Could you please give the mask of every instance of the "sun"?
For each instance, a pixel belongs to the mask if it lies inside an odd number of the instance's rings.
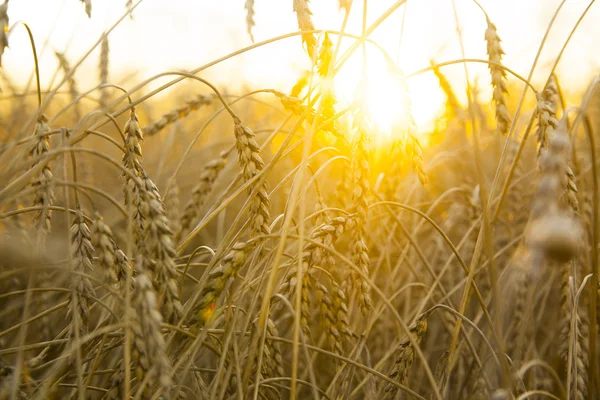
[[[407,82],[398,68],[390,68],[389,62],[379,53],[372,51],[367,54],[366,71],[366,84],[364,89],[361,93],[357,88],[363,76],[363,61],[360,52],[352,56],[335,77],[334,85],[339,107],[351,107],[357,103],[367,111],[372,126],[371,139],[384,145],[394,140],[401,139],[407,130],[409,124],[414,124],[417,133],[422,140],[426,142],[425,132],[433,126],[443,100],[438,88],[427,80],[417,79]]]

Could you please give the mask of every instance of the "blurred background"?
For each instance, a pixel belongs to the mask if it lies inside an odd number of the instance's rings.
[[[210,1],[184,0],[169,1],[145,0],[110,35],[110,81],[128,86],[161,72],[172,70],[190,70],[253,43],[247,32],[245,0]],[[426,0],[408,3],[395,12],[371,36],[398,64],[406,75],[428,66],[432,58],[437,62],[462,58],[453,6],[457,12],[467,58],[487,59],[484,35],[486,24],[485,17],[472,0]],[[58,66],[54,51],[64,52],[73,65],[126,10],[126,0],[94,1],[91,19],[86,16],[83,3],[76,0],[11,0],[9,10],[11,25],[22,19],[32,27],[40,55],[42,85],[47,88]],[[310,65],[305,52],[301,51],[301,37],[293,37],[264,46],[238,56],[205,71],[202,76],[234,93],[246,88],[273,88],[287,92]],[[481,4],[497,27],[506,53],[504,64],[526,78],[547,27],[561,0],[482,0]],[[600,27],[596,22],[600,17],[600,8],[592,7],[573,37],[557,70],[566,97],[580,94],[600,67]],[[534,85],[545,81],[558,53],[589,1],[566,0],[551,31],[533,76]],[[298,30],[292,1],[270,0],[255,0],[255,25],[252,30],[255,43]],[[420,130],[431,129],[432,122],[443,110],[445,99],[435,75],[428,73],[410,79],[408,83],[413,103],[413,113]],[[24,87],[33,70],[29,43],[24,29],[15,29],[10,36],[10,47],[3,56],[4,73],[17,84]],[[310,3],[315,29],[340,30],[343,18],[337,0],[315,0]],[[379,51],[371,47],[368,66],[375,97],[382,98],[379,108],[386,112],[386,96],[394,96],[385,80],[380,78],[385,72]],[[348,63],[336,78],[339,97],[351,97],[361,68],[361,53],[357,52],[356,61]],[[480,88],[480,101],[488,103],[491,93],[486,64],[468,64],[471,81]],[[94,86],[97,81],[98,57],[89,57],[78,70],[75,77],[82,89]],[[443,67],[443,73],[451,81],[460,100],[466,103],[463,65]],[[363,14],[362,1],[355,0],[346,32],[360,34]],[[379,0],[368,4],[367,27],[395,1]],[[158,86],[163,80],[156,80],[148,89]],[[342,45],[348,46],[354,39],[346,39]],[[170,95],[168,89],[159,96]]]

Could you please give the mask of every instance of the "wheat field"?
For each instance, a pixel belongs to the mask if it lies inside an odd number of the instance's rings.
[[[575,93],[565,90],[557,68],[572,37],[595,2],[591,0],[556,51],[542,79],[531,79],[556,18],[551,19],[533,50],[529,76],[517,73],[507,62],[501,37],[511,26],[496,25],[485,1],[468,0],[485,26],[476,39],[488,58],[473,58],[466,54],[461,29],[454,33],[463,53],[443,60],[431,54],[431,63],[418,71],[403,72],[392,55],[371,36],[381,23],[408,7],[413,0],[390,1],[382,14],[366,16],[374,1],[334,0],[344,21],[334,30],[316,29],[310,0],[285,0],[296,22],[283,36],[255,39],[256,0],[240,1],[250,44],[194,69],[167,71],[144,80],[136,76],[121,79],[113,67],[113,31],[137,16],[145,1],[122,1],[120,16],[98,37],[86,38],[90,50],[75,57],[62,49],[51,49],[57,65],[51,86],[42,85],[44,37],[36,36],[36,26],[11,17],[11,8],[20,0],[5,0],[0,11],[0,399],[579,399],[599,399],[599,214],[600,70]],[[246,84],[241,91],[216,82],[205,71],[265,48],[284,40],[310,67],[282,89]],[[428,129],[418,128],[412,113],[414,99],[427,99],[428,93],[410,91],[406,82],[421,75],[434,79],[445,104]],[[17,56],[12,41],[15,36],[27,37],[29,59],[19,61],[33,74],[29,85],[14,80],[1,65]],[[367,47],[382,56],[390,87],[370,103],[367,65],[374,62]],[[342,99],[336,81],[353,62],[357,66],[351,100]],[[69,0],[92,22],[98,0]],[[82,81],[81,64],[92,59],[96,75]],[[351,15],[362,21],[358,31],[346,29]],[[463,80],[450,79],[447,68],[457,68]],[[486,75],[475,80],[469,73],[477,65]],[[385,136],[379,122],[388,117],[392,123]],[[559,17],[564,1],[551,14]]]

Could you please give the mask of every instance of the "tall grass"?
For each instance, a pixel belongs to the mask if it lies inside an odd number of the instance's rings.
[[[369,2],[339,1],[345,20],[340,32],[315,30],[309,0],[288,0],[299,24],[288,34],[257,43],[189,72],[171,73],[169,82],[146,94],[144,87],[162,76],[136,84],[114,81],[108,57],[112,30],[141,3],[128,2],[121,18],[75,63],[56,50],[62,79],[42,94],[38,77],[37,105],[6,74],[0,105],[0,399],[189,399],[258,398],[391,399],[597,399],[600,392],[598,337],[599,200],[597,146],[600,127],[598,77],[574,104],[567,103],[554,72],[540,85],[528,78],[516,74],[505,61],[500,35],[511,26],[497,26],[480,5],[487,28],[480,36],[489,58],[447,60],[404,76],[389,55],[379,47],[400,85],[403,122],[394,127],[391,137],[382,147],[366,102],[359,96],[345,109],[337,102],[334,80],[353,52],[374,44],[369,35],[407,2],[398,0],[369,26],[365,15],[361,37],[344,33],[349,15],[366,10]],[[312,67],[288,93],[264,87],[233,95],[201,77],[205,69],[283,39],[307,53]],[[406,79],[423,74],[434,74],[447,98],[445,112],[425,142],[414,122]],[[445,77],[446,65],[486,63],[492,96],[490,106],[480,101],[466,69],[467,85],[462,87]],[[0,57],[15,57],[4,48],[20,23],[9,25],[10,4],[0,5]],[[98,54],[98,85],[84,88],[76,78],[82,61]],[[252,37],[257,23],[254,0],[245,1],[247,32]],[[206,89],[190,93],[185,80],[196,80]],[[93,19],[91,0],[81,0],[83,10]],[[173,95],[161,104],[153,96],[168,91]],[[345,50],[339,43],[345,35],[353,44]],[[460,104],[458,92],[467,94],[468,104]],[[36,72],[38,50],[31,36]]]

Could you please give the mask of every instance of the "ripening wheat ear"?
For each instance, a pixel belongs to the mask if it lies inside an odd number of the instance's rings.
[[[548,145],[548,140],[552,131],[558,127],[558,121],[556,117],[556,108],[555,99],[557,92],[557,88],[552,78],[546,87],[538,97],[537,102],[536,113],[538,117],[538,127],[536,132],[538,143],[538,161],[543,151]]]
[[[490,64],[488,64],[491,76],[492,85],[494,89],[493,94],[493,101],[495,105],[497,128],[500,133],[504,135],[508,134],[510,123],[510,119],[506,103],[507,88],[506,85],[506,74],[505,70],[501,68],[504,52],[501,46],[501,42],[495,26],[488,18],[487,23],[488,25],[485,34],[485,40],[487,44],[487,51]]]
[[[81,118],[81,113],[78,98],[80,94],[78,89],[77,84],[73,76],[71,76],[68,81],[69,87],[69,93],[73,104],[75,119],[78,122]],[[64,54],[65,53],[55,52],[57,58],[65,76],[71,73],[71,67],[69,62]]]
[[[340,10],[342,9],[346,11],[344,12],[349,12],[352,4],[352,0],[338,0]]]
[[[252,29],[255,25],[254,18],[255,11],[254,10],[254,0],[246,0],[245,6],[246,12],[246,18],[247,32],[253,42],[254,42],[254,38],[252,33]]]
[[[347,303],[345,295],[339,286],[333,282],[333,297],[327,288],[321,283],[317,281],[317,298],[320,305],[321,316],[325,326],[329,343],[334,353],[339,355],[343,354],[343,346],[346,339],[351,336],[349,328]]]
[[[313,124],[315,116],[315,110],[303,104],[301,100],[295,97],[286,95],[287,94],[272,90],[271,92],[278,97],[284,107],[293,113],[297,116],[305,115],[305,117],[308,123]],[[346,140],[345,136],[339,130],[336,126],[335,121],[331,121],[328,123],[320,126],[320,128],[331,133],[341,140]],[[327,115],[327,118],[320,118],[324,120],[328,119],[334,116],[335,112],[333,107],[335,103],[335,98],[331,99],[324,99],[324,106],[322,110],[323,116]]]
[[[321,80],[320,84],[321,88],[322,103],[321,114],[322,120],[329,120],[335,116],[335,108],[336,100],[333,88],[333,77],[329,78],[328,76],[333,57],[333,44],[329,37],[328,33],[325,33],[319,54],[317,60],[317,70]],[[333,121],[322,128],[328,130],[333,127]]]
[[[428,182],[428,176],[424,169],[423,163],[422,148],[420,143],[418,139],[413,132],[409,136],[407,146],[409,150],[407,153],[411,155],[413,169],[417,174],[419,180],[423,186],[427,186]]]
[[[229,280],[235,277],[246,261],[249,254],[253,247],[252,243],[246,242],[237,242],[221,261],[220,265],[216,267],[209,273],[206,284],[202,290],[198,304],[194,308],[196,311],[196,319],[199,325],[203,326],[212,320],[216,306],[217,301],[224,290]]]
[[[86,274],[93,270],[92,261],[92,257],[94,249],[91,242],[91,236],[90,231],[81,210],[77,210],[76,215],[70,229],[70,235],[73,258],[73,270],[78,274],[74,274],[71,281],[72,296],[69,306],[69,313],[77,322],[72,324],[72,330],[78,327],[80,336],[87,332],[89,298],[95,294],[90,280],[81,274]]]
[[[46,236],[51,232],[51,207],[55,199],[52,186],[53,180],[52,170],[49,165],[45,165],[37,176],[33,181],[31,185],[35,188],[34,205],[41,208],[35,213],[34,222],[37,233],[37,242],[42,250],[45,244]],[[49,136],[50,128],[47,122],[46,116],[42,115],[36,124],[33,135],[36,139],[34,146],[30,152],[31,156],[35,159],[48,153],[50,148]],[[40,160],[35,161],[36,165]]]
[[[260,379],[276,378],[286,376],[283,366],[283,360],[281,352],[279,348],[278,343],[268,338],[265,338],[261,364],[261,368]],[[271,388],[265,385],[262,392],[262,397],[268,399],[282,399],[278,388]],[[280,336],[274,323],[270,317],[268,317],[266,325],[266,335],[272,337],[278,337]],[[253,327],[255,330],[258,326],[258,316],[253,322]],[[259,353],[257,353],[255,357],[255,364],[258,364]]]
[[[80,0],[81,3],[84,3],[85,7],[85,11],[89,19],[90,17],[91,19],[92,5],[92,1],[90,0]]]
[[[506,354],[510,356],[512,360],[517,362],[522,360],[522,354],[525,336],[528,331],[527,325],[526,312],[527,294],[530,287],[529,277],[527,271],[529,264],[526,254],[526,249],[519,247],[515,251],[508,267],[510,272],[515,276],[511,285],[507,285],[509,290],[514,290],[509,297],[511,306],[507,312],[510,316],[510,320],[506,337]]]
[[[283,360],[281,351],[278,342],[270,340],[265,340],[265,348],[269,351],[271,355],[270,360],[271,361],[268,372],[269,376],[280,377],[286,376],[285,371],[283,365]],[[271,318],[268,318],[267,323],[267,335],[273,337],[280,337],[279,333],[274,323]]]
[[[105,32],[102,37],[101,48],[99,63],[99,80],[101,85],[108,84],[109,62],[109,44],[108,37]],[[102,108],[106,107],[108,100],[109,93],[108,88],[100,88],[100,97],[99,101]]]
[[[166,394],[172,385],[170,374],[172,369],[170,361],[167,355],[165,342],[161,330],[162,318],[155,293],[145,264],[149,262],[139,255],[136,260],[136,266],[137,276],[135,281],[133,302],[136,309],[135,315],[130,315],[133,325],[134,339],[133,343],[134,349],[133,353],[137,377],[140,383],[146,378],[147,382],[145,392],[151,393],[150,387],[157,381],[160,388]]]
[[[7,30],[8,32],[9,19],[7,14],[8,6],[8,0],[5,0],[3,4],[0,7],[0,67],[2,67],[2,56],[6,47],[8,47],[8,37]]]
[[[165,319],[172,322],[180,318],[182,314],[182,308],[179,298],[179,287],[177,279],[178,274],[176,269],[175,260],[176,253],[172,240],[172,233],[169,227],[169,222],[165,212],[159,192],[155,185],[145,174],[142,178],[143,185],[142,198],[142,209],[144,220],[144,248],[147,257],[150,262],[148,268],[152,273],[152,279],[159,298]]]
[[[143,141],[143,134],[139,125],[139,121],[134,108],[131,108],[130,118],[125,125],[124,131],[125,139],[125,151],[122,160],[124,167],[129,173],[123,172],[122,176],[125,182],[123,189],[124,199],[126,205],[133,218],[133,235],[138,249],[143,248],[143,237],[144,225],[142,207],[142,195],[141,190],[142,186],[142,182],[138,179],[144,171],[141,164],[142,152],[141,141]]]
[[[313,275],[313,270],[317,267],[323,268],[330,267],[332,263],[331,258],[327,251],[315,243],[331,247],[346,230],[349,223],[349,219],[345,217],[335,217],[329,222],[324,223],[313,230],[310,237],[313,241],[306,243],[301,254],[302,262],[302,287],[300,295],[301,299],[301,326],[305,334],[309,336],[310,330],[309,324],[311,319],[310,302],[310,290],[316,280]],[[295,261],[286,279],[281,288],[281,292],[285,294],[291,299],[295,293],[298,274],[297,264]],[[333,308],[327,312],[333,312]],[[323,316],[327,319],[327,314]]]
[[[396,357],[392,370],[389,375],[390,378],[401,384],[405,385],[413,361],[415,352],[412,343],[409,339],[405,339],[398,345]],[[409,329],[410,333],[415,336],[417,345],[421,342],[427,330],[427,322],[425,316],[420,316]],[[390,384],[385,389],[385,399],[391,399],[395,398],[398,391],[398,387]]]
[[[242,169],[242,173],[245,183],[263,171],[264,167],[264,163],[260,155],[260,147],[256,141],[254,132],[249,128],[242,124],[240,120],[236,118],[234,120],[235,128],[236,146],[238,153],[240,165]],[[270,232],[269,222],[270,224],[270,202],[266,182],[261,184],[257,194],[252,197],[249,209],[251,229],[251,236],[254,237],[258,235],[268,235]],[[248,194],[250,195],[254,188],[252,186],[248,188]]]
[[[299,28],[302,31],[311,31],[315,29],[311,18],[312,14],[309,8],[308,0],[293,0],[293,9],[296,14]],[[303,44],[306,44],[306,48],[309,56],[312,59],[316,45],[316,39],[314,33],[311,32],[302,34],[302,40]]]
[[[450,83],[444,74],[440,70],[439,66],[436,65],[433,60],[430,63],[433,69],[434,74],[438,79],[439,84],[446,96],[446,112],[450,118],[453,118],[459,116],[461,111],[461,107],[459,102],[454,92]]]
[[[224,151],[219,158],[211,161],[204,166],[200,173],[198,185],[193,190],[192,195],[186,206],[180,221],[179,228],[175,235],[174,241],[178,243],[181,239],[183,234],[186,233],[198,217],[199,212],[205,201],[206,197],[211,191],[214,183],[223,169],[226,163],[226,154]]]
[[[213,96],[197,95],[196,97],[186,100],[184,105],[180,106],[165,114],[161,118],[161,119],[145,127],[143,131],[145,135],[151,136],[155,135],[162,131],[167,126],[181,119],[186,117],[192,112],[197,110],[201,107],[212,103]]]
[[[96,213],[92,230],[93,234],[93,244],[97,253],[97,264],[102,270],[104,274],[106,282],[111,285],[121,285],[125,282],[129,267],[128,259],[122,251],[118,247],[114,240],[112,230],[104,221],[100,214]]]
[[[180,189],[178,185],[176,179],[172,185],[167,198],[164,202],[164,207],[166,210],[166,215],[169,222],[169,228],[173,234],[181,230],[180,222],[181,218],[180,201]]]
[[[414,171],[417,173],[419,180],[423,186],[427,186],[428,182],[428,178],[423,165],[422,148],[417,136],[417,127],[414,121],[411,109],[412,102],[409,95],[406,81],[402,72],[396,65],[389,63],[388,68],[396,77],[401,86],[400,93],[403,99],[402,103],[405,107],[404,114],[406,117],[406,133],[405,154],[411,158]]]
[[[369,161],[367,145],[368,138],[367,134],[368,130],[364,116],[359,109],[354,117],[355,137],[352,161],[353,184],[352,201],[356,208],[356,216],[355,220],[356,230],[352,251],[353,256],[353,260],[357,267],[365,276],[369,276],[370,259],[369,258],[369,250],[367,244],[367,218],[370,192],[369,171]],[[359,305],[363,314],[365,317],[372,306],[372,302],[370,296],[370,288],[368,282],[361,276],[358,273],[354,273],[352,283],[357,285],[357,294]]]

